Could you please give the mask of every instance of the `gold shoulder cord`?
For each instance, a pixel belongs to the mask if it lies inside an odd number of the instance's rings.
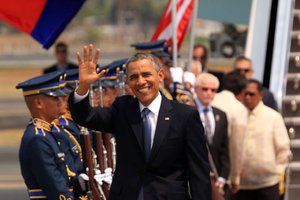
[[[64,129],[64,130],[68,135],[70,138],[78,148],[80,154],[80,158],[82,162],[82,150],[80,145],[76,139],[68,130]]]

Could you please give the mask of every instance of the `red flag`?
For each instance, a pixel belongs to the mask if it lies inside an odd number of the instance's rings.
[[[190,21],[192,17],[193,10],[194,4],[194,0],[178,0],[177,5],[177,16],[176,14],[177,22],[177,46],[179,50],[189,27]],[[172,45],[172,13],[171,4],[172,0],[169,0],[166,8],[164,11],[163,15],[151,40],[152,41],[160,40],[161,39],[165,39],[167,40],[167,44]]]
[[[22,31],[30,35],[44,46],[44,48],[48,48],[54,43],[57,38],[76,14],[82,6],[85,0],[22,0],[0,0],[0,19],[8,23]]]

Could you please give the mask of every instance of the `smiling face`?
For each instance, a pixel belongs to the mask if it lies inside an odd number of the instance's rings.
[[[138,99],[144,106],[148,106],[157,96],[159,91],[159,87],[163,80],[163,74],[162,70],[159,70],[150,59],[141,59],[143,60],[139,60],[132,62],[129,63],[127,69],[127,83],[130,88],[134,94]]]

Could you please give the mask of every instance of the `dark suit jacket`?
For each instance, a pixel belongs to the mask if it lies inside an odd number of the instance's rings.
[[[222,91],[223,87],[223,85],[224,73],[219,71],[209,70],[207,70],[207,72],[212,74],[218,78],[220,85],[219,84],[218,92]]]
[[[227,118],[225,112],[222,111],[212,106],[213,110],[214,117],[216,124],[216,125],[212,143],[213,144],[209,145],[211,153],[215,163],[219,176],[223,177],[223,178],[227,179],[229,175],[230,165],[229,158],[229,154],[228,133],[228,125]]]
[[[43,74],[49,73],[54,71],[58,70],[58,68],[57,64],[55,64],[53,65],[48,67],[43,70]],[[78,66],[72,63],[68,63],[67,68],[64,70],[70,69],[74,69],[78,68]]]
[[[274,97],[272,92],[266,88],[264,86],[263,89],[263,99],[262,99],[264,104],[269,107],[272,108],[277,111],[278,110],[277,103]]]
[[[194,200],[206,200],[211,199],[209,173],[209,167],[206,148],[204,140],[204,130],[199,117],[199,113],[190,107],[173,101],[169,101],[163,96],[158,118],[155,135],[150,157],[147,162],[145,159],[143,143],[142,122],[138,101],[137,99],[131,96],[125,96],[117,98],[111,108],[90,108],[88,98],[74,104],[74,95],[70,94],[69,102],[72,116],[75,121],[81,125],[97,130],[114,133],[117,144],[117,161],[109,198],[111,200],[136,200],[142,185],[144,189],[144,200],[160,200],[164,199],[175,200],[182,200],[189,199],[188,190],[188,180],[190,185],[191,195]]]

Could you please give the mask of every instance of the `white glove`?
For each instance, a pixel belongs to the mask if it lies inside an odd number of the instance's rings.
[[[106,168],[104,172],[102,175],[99,169],[100,174],[96,172],[94,178],[99,185],[102,185],[103,183],[104,182],[108,184],[111,184],[112,182],[112,170],[111,168],[107,168],[107,170]]]
[[[78,176],[78,181],[82,190],[85,191],[86,189],[86,181],[89,181],[89,177],[86,175],[88,174],[82,173]]]

